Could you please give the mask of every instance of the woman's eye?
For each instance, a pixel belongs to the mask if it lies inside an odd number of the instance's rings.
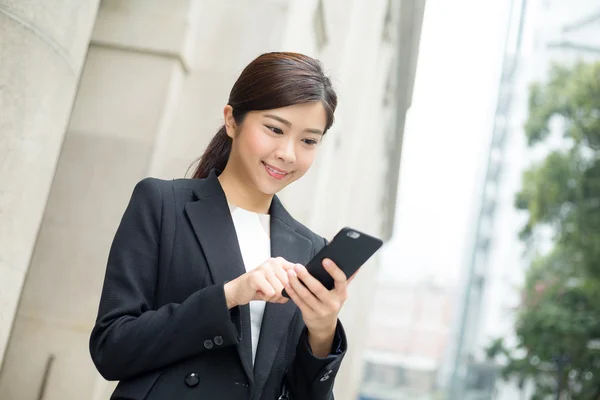
[[[317,145],[319,143],[315,140],[311,139],[304,139],[303,141],[307,144],[311,146]]]
[[[275,127],[267,126],[266,126],[268,129],[277,134],[283,134],[283,131],[280,129]]]

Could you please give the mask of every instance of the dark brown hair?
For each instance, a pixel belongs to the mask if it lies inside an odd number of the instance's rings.
[[[242,123],[247,112],[274,109],[297,104],[320,101],[326,110],[327,122],[324,133],[331,127],[334,121],[334,114],[337,104],[337,97],[330,80],[324,73],[320,62],[308,56],[296,53],[282,52],[274,52],[261,55],[254,60],[244,69],[231,90],[228,103],[232,107],[234,119],[238,125]],[[232,145],[232,140],[227,134],[224,124],[211,141],[201,157],[192,178],[206,178],[212,169],[223,171],[228,161]]]

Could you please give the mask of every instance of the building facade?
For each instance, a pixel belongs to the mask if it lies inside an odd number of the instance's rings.
[[[448,342],[456,293],[452,287],[434,283],[430,279],[417,283],[404,285],[397,282],[382,282],[378,284],[370,318],[367,348],[364,355],[365,361],[361,399],[432,399],[436,389],[436,378],[443,359]]]
[[[509,346],[516,344],[514,329],[516,311],[521,299],[520,292],[529,263],[528,254],[517,236],[526,221],[526,215],[516,210],[514,204],[515,195],[521,188],[521,177],[523,172],[537,156],[535,152],[528,149],[523,128],[528,116],[529,87],[532,82],[545,82],[552,63],[571,64],[579,60],[592,61],[600,58],[600,6],[594,0],[580,0],[569,2],[554,0],[513,0],[493,132],[491,136],[487,167],[485,171],[470,254],[465,271],[458,315],[443,375],[439,379],[448,386],[448,400],[487,399],[511,400],[530,397],[532,389],[530,384],[503,380],[498,376],[501,366],[485,359],[484,349],[496,338],[503,337]]]
[[[318,160],[306,176],[282,194],[282,200],[297,219],[328,238],[346,224],[387,239],[391,233],[405,115],[412,96],[424,0],[243,0],[235,3],[213,0],[67,0],[59,3],[10,1],[0,3],[0,234],[0,398],[13,400],[106,399],[114,386],[98,375],[89,357],[88,338],[95,319],[109,245],[136,181],[148,175],[166,179],[182,177],[222,123],[221,114],[233,82],[247,63],[263,52],[281,50],[302,52],[321,59],[339,92],[340,104],[333,129],[327,135]],[[350,400],[358,394],[369,300],[378,264],[375,258],[354,283],[342,315],[352,346],[337,380],[336,396]]]

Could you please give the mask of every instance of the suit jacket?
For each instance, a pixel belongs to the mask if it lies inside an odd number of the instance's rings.
[[[332,355],[322,358],[313,355],[307,342],[307,331],[298,308],[291,300],[285,305],[268,303],[265,309],[254,368],[252,367],[249,306],[245,305],[228,310],[224,293],[224,283],[246,273],[226,197],[213,170],[208,179],[182,179],[169,181],[147,178],[137,184],[116,233],[110,252],[97,320],[90,339],[90,352],[97,369],[106,379],[120,381],[111,399],[160,400],[212,399],[241,400],[277,400],[284,378],[294,400],[331,400],[334,379],[347,347],[345,334],[339,320]],[[272,257],[282,256],[291,262],[306,264],[327,242],[292,218],[275,196],[270,207]]]

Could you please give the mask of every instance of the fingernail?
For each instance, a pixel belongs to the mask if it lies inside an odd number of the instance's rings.
[[[297,272],[300,272],[302,270],[303,266],[297,264],[294,266],[294,270]]]
[[[289,271],[288,269],[288,274],[290,277],[294,277],[296,276],[296,272],[292,269],[290,269]]]
[[[332,266],[332,261],[329,259],[324,259],[323,262],[324,265],[327,266]]]

